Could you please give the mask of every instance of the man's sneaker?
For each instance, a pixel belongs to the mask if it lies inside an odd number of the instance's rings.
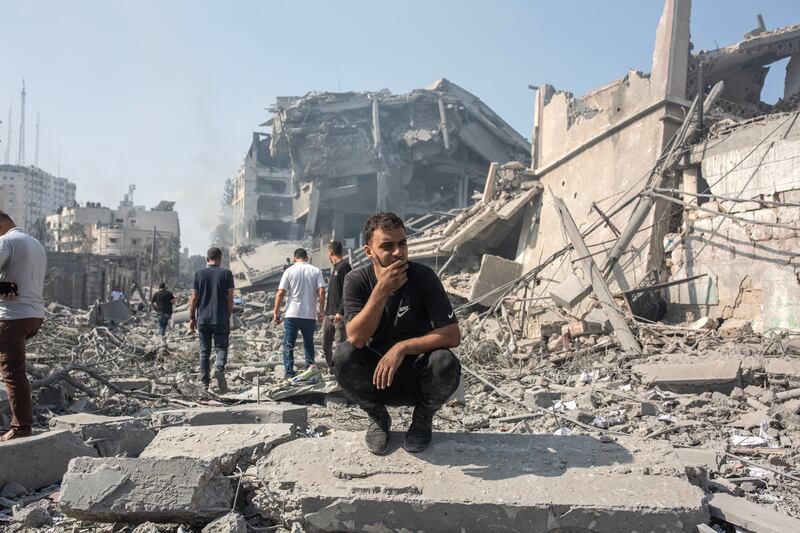
[[[409,452],[415,453],[423,450],[430,444],[432,437],[432,426],[434,411],[424,408],[420,406],[416,406],[413,413],[412,422],[406,434],[404,444],[404,448]]]
[[[322,380],[322,373],[316,365],[309,365],[308,368],[303,371],[299,374],[291,378],[291,385],[296,386],[315,384]]]
[[[217,383],[217,387],[220,393],[225,393],[228,391],[226,379],[224,375],[224,371],[218,368],[216,368],[214,373],[214,377]]]
[[[378,455],[384,455],[388,451],[390,438],[391,419],[385,408],[382,408],[382,411],[374,414],[369,414],[370,422],[365,437],[365,442],[368,449],[371,453]]]

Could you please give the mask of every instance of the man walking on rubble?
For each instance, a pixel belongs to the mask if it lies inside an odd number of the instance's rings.
[[[338,344],[346,340],[346,336],[342,296],[345,277],[352,269],[348,261],[343,259],[343,247],[341,241],[331,241],[328,246],[328,256],[332,266],[328,286],[327,299],[325,307],[325,316],[323,324],[323,353],[328,366],[332,371],[333,344]]]
[[[230,270],[221,266],[222,252],[220,248],[212,247],[207,250],[207,266],[195,273],[189,308],[190,314],[190,330],[199,332],[200,350],[200,370],[202,383],[207,389],[210,383],[209,367],[212,339],[216,353],[214,377],[220,392],[227,392],[227,383],[224,375],[228,354],[230,330],[230,320],[233,309],[234,278]]]
[[[323,322],[326,285],[320,269],[308,263],[308,256],[305,249],[299,248],[294,251],[294,264],[283,273],[275,299],[273,321],[276,325],[280,323],[280,311],[284,298],[286,299],[283,342],[285,378],[295,378],[294,363],[294,349],[299,331],[303,337],[306,369],[314,364],[314,332],[318,323]],[[317,295],[319,299],[319,310],[315,311],[317,307]]]
[[[157,324],[159,328],[159,333],[163,340],[166,334],[166,328],[173,313],[173,306],[175,299],[174,295],[167,288],[166,284],[162,282],[159,286],[159,290],[151,298],[151,307],[156,311],[157,317]]]
[[[26,341],[36,335],[43,323],[44,311],[42,294],[47,261],[45,250],[37,240],[18,228],[8,214],[0,210],[0,289],[0,375],[6,385],[11,414],[11,429],[0,437],[1,442],[32,435],[33,418],[31,385],[26,373]]]
[[[405,228],[401,219],[392,213],[377,213],[367,220],[364,229],[364,251],[372,263],[352,271],[344,280],[343,303],[348,340],[337,347],[333,359],[335,375],[340,386],[353,397],[371,420],[364,439],[370,452],[380,455],[386,453],[389,446],[391,420],[386,405],[414,405],[412,422],[405,436],[404,447],[411,452],[418,452],[426,448],[431,441],[433,416],[458,387],[461,369],[459,361],[450,349],[460,345],[461,333],[454,312],[441,283],[433,270],[421,264],[408,262],[408,252]]]

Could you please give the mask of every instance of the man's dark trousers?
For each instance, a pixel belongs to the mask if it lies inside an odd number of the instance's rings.
[[[323,338],[322,343],[324,356],[330,370],[332,367],[332,363],[334,347],[340,343],[346,341],[346,334],[345,321],[334,322],[335,315],[326,315],[323,324]]]
[[[228,355],[230,328],[229,324],[199,324],[198,328],[200,343],[200,365],[201,379],[204,384],[208,385],[210,381],[209,365],[212,340],[216,351],[216,358],[215,365],[217,369],[224,373]]]
[[[379,413],[385,405],[398,406],[403,405],[418,406],[431,411],[438,410],[457,389],[460,380],[461,366],[457,358],[450,350],[440,349],[416,356],[406,356],[394,376],[391,387],[379,391],[373,384],[373,375],[382,355],[381,351],[377,351],[367,346],[359,349],[346,341],[338,345],[333,356],[334,372],[338,383],[368,414]]]
[[[26,359],[25,355],[26,341],[34,336],[39,330],[43,322],[41,318],[21,319],[0,321],[0,375],[5,383],[12,417],[11,422],[11,429],[30,430],[33,422],[31,387],[26,371]]]

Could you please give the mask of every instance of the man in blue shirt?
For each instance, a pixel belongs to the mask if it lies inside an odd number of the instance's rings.
[[[229,269],[221,267],[222,251],[215,246],[207,251],[207,266],[195,273],[190,304],[190,327],[192,331],[198,330],[200,341],[200,370],[202,382],[207,389],[210,383],[209,364],[212,339],[216,350],[216,359],[214,376],[220,392],[226,392],[227,386],[224,373],[228,352],[230,329],[230,319],[233,309],[233,301],[234,281],[232,273]]]

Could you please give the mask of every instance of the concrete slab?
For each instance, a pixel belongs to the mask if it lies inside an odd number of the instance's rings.
[[[121,390],[126,391],[139,391],[150,392],[152,387],[152,381],[146,378],[131,377],[133,378],[121,378],[109,380],[110,383]]]
[[[117,456],[130,457],[137,457],[155,437],[155,432],[142,422],[130,417],[111,417],[86,413],[80,413],[55,417],[49,421],[50,428],[55,430],[64,429],[72,431],[79,435],[85,441],[96,449],[101,457],[113,457]]]
[[[687,393],[714,391],[729,393],[733,388],[740,385],[740,362],[736,360],[711,360],[694,363],[673,363],[641,364],[633,366],[633,372],[639,375],[642,382],[650,386],[657,386],[674,392]]]
[[[105,522],[121,521],[135,523],[148,521],[159,522],[185,522],[195,524],[203,524],[230,511],[234,490],[229,479],[224,477],[217,468],[204,462],[186,458],[157,459],[107,458],[77,458],[71,462],[62,484],[60,502],[60,510],[68,516],[82,520]]]
[[[550,291],[550,296],[557,305],[563,308],[570,309],[584,299],[591,291],[591,285],[585,283],[575,275],[573,273],[562,282],[553,286]]]
[[[159,411],[152,414],[151,418],[153,426],[157,428],[180,425],[195,426],[200,426],[226,424],[257,424],[290,423],[294,424],[300,428],[306,428],[308,419],[307,408],[298,406],[269,402],[271,403],[251,404],[223,407],[196,408]]]
[[[481,266],[472,286],[470,300],[474,300],[481,298],[478,303],[485,306],[490,306],[496,302],[502,295],[502,291],[495,294],[483,297],[495,289],[515,279],[521,274],[522,268],[521,264],[504,258],[488,254],[484,254],[481,262]]]
[[[793,531],[800,531],[800,520],[749,501],[744,498],[723,493],[709,494],[708,505],[712,516],[720,519],[747,530],[762,533],[783,533]]]
[[[141,458],[163,458],[184,457],[202,460],[217,466],[224,475],[232,474],[237,465],[245,469],[260,457],[266,455],[274,447],[291,440],[295,437],[294,424],[280,423],[282,424],[250,424],[170,427],[160,430],[157,436],[141,454]]]
[[[599,531],[694,531],[695,525],[707,521],[708,515],[701,490],[687,482],[683,466],[667,442],[606,442],[587,436],[517,435],[480,433],[435,434],[432,446],[420,454],[410,454],[398,447],[403,434],[393,434],[393,445],[388,456],[373,456],[364,449],[363,433],[338,432],[320,439],[299,439],[275,448],[260,465],[260,473],[287,511],[304,516],[306,531],[458,531],[462,532]]]
[[[14,440],[0,444],[0,487],[14,481],[31,490],[36,490],[60,481],[67,470],[70,459],[82,456],[97,457],[97,451],[92,447],[87,445],[76,435],[68,430],[46,432],[27,438]]]

